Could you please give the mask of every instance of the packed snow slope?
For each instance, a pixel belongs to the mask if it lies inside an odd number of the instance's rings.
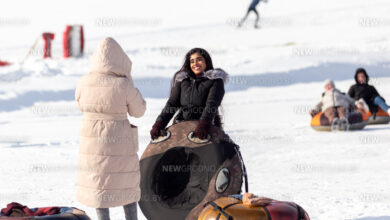
[[[89,59],[100,40],[108,36],[114,37],[122,46],[133,62],[132,76],[147,101],[147,111],[141,119],[128,118],[139,127],[140,155],[150,141],[149,132],[168,96],[170,79],[181,66],[185,54],[191,47],[202,47],[210,51],[215,66],[225,70],[231,75],[223,103],[224,129],[239,144],[248,169],[251,192],[281,200],[293,201],[305,208],[313,220],[379,220],[390,219],[390,174],[389,125],[370,126],[361,131],[349,132],[319,133],[310,128],[309,109],[319,100],[325,78],[334,78],[337,87],[346,92],[353,82],[354,69],[365,66],[372,78],[372,82],[383,96],[390,101],[390,2],[386,0],[327,0],[269,0],[268,4],[260,3],[258,8],[261,15],[260,29],[253,29],[254,17],[252,13],[242,29],[235,26],[245,13],[250,1],[219,0],[123,1],[68,1],[55,3],[49,0],[25,1],[3,2],[0,11],[0,60],[12,62],[11,66],[0,68],[0,208],[14,201],[33,207],[42,206],[75,206],[84,210],[95,220],[96,216],[94,209],[84,206],[75,199],[77,166],[78,133],[82,118],[74,103],[74,90],[80,77],[89,73]],[[85,57],[62,59],[62,34],[66,24],[84,24],[86,43]],[[57,34],[53,43],[53,59],[41,59],[43,44],[39,34],[47,31]],[[112,220],[125,219],[121,207],[111,209]],[[36,39],[40,39],[28,59],[25,58]],[[139,219],[145,219],[139,209]]]

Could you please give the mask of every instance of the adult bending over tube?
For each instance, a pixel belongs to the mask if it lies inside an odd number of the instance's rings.
[[[158,117],[150,132],[151,138],[155,139],[159,137],[173,116],[177,113],[173,123],[190,120],[200,120],[194,132],[194,137],[201,139],[206,139],[208,135],[211,125],[222,127],[221,117],[218,109],[221,104],[225,92],[224,85],[229,75],[221,69],[214,69],[211,57],[206,50],[199,48],[193,48],[185,56],[184,63],[180,70],[175,73],[171,85],[170,96],[166,104],[161,113]]]

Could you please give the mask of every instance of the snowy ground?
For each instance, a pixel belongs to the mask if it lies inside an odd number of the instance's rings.
[[[303,206],[313,219],[324,220],[334,219],[373,220],[390,219],[390,135],[390,125],[371,126],[356,132],[319,133],[310,128],[309,108],[317,102],[322,90],[322,82],[329,77],[334,79],[341,90],[346,91],[353,82],[353,73],[357,67],[364,66],[372,76],[372,82],[383,96],[390,100],[390,29],[389,2],[385,0],[327,0],[269,0],[269,4],[260,6],[263,18],[260,30],[252,30],[253,16],[242,30],[233,26],[244,13],[249,2],[218,0],[213,1],[201,0],[196,2],[174,0],[170,3],[155,0],[131,3],[95,1],[93,10],[89,9],[91,2],[77,2],[80,8],[74,8],[75,1],[68,1],[66,6],[53,6],[51,11],[36,5],[52,4],[51,1],[22,1],[8,2],[0,7],[0,60],[12,61],[15,65],[0,68],[0,207],[5,207],[8,202],[16,201],[31,207],[55,205],[80,207],[96,220],[95,211],[75,200],[76,165],[78,148],[78,131],[82,117],[73,103],[74,90],[79,78],[88,73],[90,56],[99,41],[106,36],[112,36],[119,41],[133,62],[133,78],[147,100],[148,110],[142,119],[129,119],[140,128],[140,155],[149,142],[149,130],[167,98],[170,78],[180,66],[185,52],[192,47],[201,46],[211,51],[215,66],[224,68],[231,76],[223,104],[225,129],[240,146],[247,165],[251,192],[278,199],[293,201]],[[86,39],[86,57],[66,60],[61,58],[61,33],[66,23],[81,23],[85,25]],[[41,60],[41,43],[24,65],[19,64],[40,32],[47,30],[56,32],[53,60]],[[120,207],[111,210],[112,220],[125,219]],[[69,10],[74,10],[74,16],[69,16]],[[144,218],[139,210],[140,220]]]

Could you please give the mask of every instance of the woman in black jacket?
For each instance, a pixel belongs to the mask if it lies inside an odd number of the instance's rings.
[[[194,132],[194,136],[204,140],[208,135],[211,124],[222,128],[221,118],[218,109],[222,101],[225,92],[224,85],[229,75],[221,69],[214,69],[211,57],[206,50],[199,48],[194,48],[189,51],[185,57],[184,63],[180,70],[176,72],[172,80],[170,96],[164,108],[158,117],[150,132],[152,140],[159,137],[162,131],[167,125],[178,110],[174,123],[186,120],[199,120],[198,125]]]
[[[390,114],[390,110],[384,99],[379,94],[374,86],[368,84],[369,80],[369,76],[364,68],[358,68],[355,73],[355,78],[356,84],[352,85],[348,91],[348,95],[356,100],[362,99],[366,102],[369,107],[370,111],[375,114],[378,110],[378,106],[379,107]]]

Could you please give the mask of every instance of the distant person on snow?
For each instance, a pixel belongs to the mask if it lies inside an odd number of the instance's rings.
[[[239,22],[238,26],[241,27],[247,18],[251,11],[252,11],[256,14],[256,18],[254,27],[257,28],[259,28],[258,24],[259,20],[260,19],[259,14],[256,8],[257,6],[260,2],[261,1],[267,2],[267,0],[252,0],[252,1],[248,9],[246,14],[243,19]]]
[[[109,207],[124,206],[125,220],[137,220],[137,203],[140,198],[140,180],[139,161],[137,153],[138,149],[138,129],[128,121],[128,115],[135,117],[141,117],[146,109],[146,103],[138,89],[134,85],[131,75],[132,62],[117,42],[111,38],[107,38],[102,41],[92,57],[92,63],[90,73],[82,77],[77,87],[75,95],[78,108],[82,111],[84,116],[80,132],[80,147],[78,157],[77,198],[82,204],[96,209],[98,220],[109,220]]]
[[[315,106],[316,107],[309,112],[313,117],[317,114],[322,111],[324,115],[328,118],[329,122],[331,122],[331,130],[337,130],[340,126],[341,130],[348,130],[349,126],[347,115],[351,106],[353,106],[356,101],[348,95],[339,91],[339,90],[335,88],[335,84],[333,80],[327,79],[324,84],[325,90],[319,103]]]
[[[349,90],[348,92],[349,96],[350,96],[356,100],[362,101],[362,100],[367,104],[370,111],[371,111],[374,116],[379,109],[377,108],[380,108],[384,111],[390,114],[390,109],[383,98],[380,95],[374,86],[368,84],[369,80],[369,76],[364,68],[358,68],[355,73],[354,79],[355,77],[356,84],[352,85]]]

